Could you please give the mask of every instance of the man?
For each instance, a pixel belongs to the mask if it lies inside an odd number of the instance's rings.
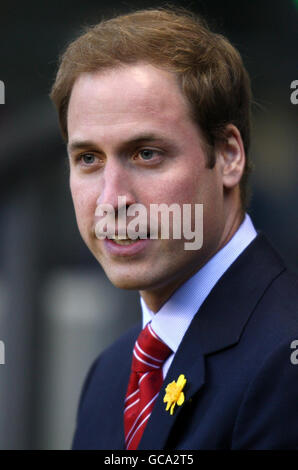
[[[298,367],[290,358],[298,335],[297,279],[289,273],[263,234],[257,233],[245,209],[248,201],[246,186],[250,165],[248,160],[251,92],[248,77],[238,53],[224,37],[211,32],[201,20],[186,12],[159,9],[136,12],[99,23],[71,44],[63,55],[51,96],[58,109],[62,133],[67,143],[70,163],[70,185],[79,229],[82,237],[115,286],[140,291],[143,321],[122,337],[95,361],[85,382],[79,406],[77,426],[73,449],[284,449],[298,448]],[[140,225],[147,227],[139,238],[129,236],[128,225],[133,218],[129,209],[137,204],[148,210],[155,204],[203,207],[203,243],[199,249],[185,249],[185,237],[161,237],[162,224],[159,220],[157,239],[150,236],[150,225],[154,221],[147,216]],[[98,233],[98,225],[105,211],[116,216],[114,230],[104,237]],[[120,237],[123,209],[127,212],[125,238]],[[196,216],[191,215],[190,229],[197,224]],[[151,340],[153,349],[145,349]]]

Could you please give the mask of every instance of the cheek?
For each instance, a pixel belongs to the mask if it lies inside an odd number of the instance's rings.
[[[76,181],[70,180],[70,185],[71,193],[75,211],[78,224],[81,229],[85,223],[85,222],[92,221],[94,217],[96,206],[97,195],[90,186]]]
[[[200,188],[201,187],[199,178],[193,176],[188,174],[184,175],[180,174],[180,175],[168,179],[160,184],[155,192],[155,197],[159,202],[178,203],[178,204],[200,202],[199,197],[201,193]]]

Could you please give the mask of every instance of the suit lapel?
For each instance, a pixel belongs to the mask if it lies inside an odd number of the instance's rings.
[[[102,387],[102,395],[106,400],[101,400],[100,409],[100,415],[106,418],[100,437],[101,449],[125,449],[124,424],[123,418],[124,408],[124,398],[126,395],[127,387],[130,375],[131,369],[132,351],[136,340],[141,329],[141,322],[128,332],[126,339],[117,344],[116,352],[113,356],[113,364],[111,363],[110,371],[114,376],[108,377]],[[117,363],[117,373],[115,374],[115,368],[114,363]],[[97,441],[94,448],[98,448]]]
[[[167,441],[178,417],[186,408],[188,402],[194,394],[198,392],[205,382],[205,359],[207,355],[236,345],[239,341],[246,324],[257,303],[272,280],[280,274],[284,269],[283,263],[268,242],[263,234],[259,234],[256,238],[230,267],[215,286],[195,316],[181,343],[170,368],[139,446],[139,449],[162,449],[167,448]],[[181,406],[176,406],[173,415],[165,411],[165,404],[163,400],[166,385],[174,380],[177,380],[180,374],[184,374],[187,380],[185,388],[185,403]]]
[[[117,378],[117,382],[114,381],[113,386],[110,390],[109,397],[110,402],[113,403],[113,409],[111,410],[111,414],[109,418],[107,418],[110,423],[114,423],[110,431],[106,436],[106,445],[102,448],[111,449],[123,449],[123,451],[125,447],[124,424],[123,420],[124,406],[124,401],[123,397],[125,397],[129,378],[130,374],[130,357],[127,361],[123,362],[123,368],[119,371],[119,375]],[[106,413],[106,410],[103,410],[103,413]]]

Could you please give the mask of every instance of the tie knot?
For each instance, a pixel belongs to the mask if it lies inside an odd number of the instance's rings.
[[[159,338],[153,330],[149,323],[141,332],[135,344],[133,355],[133,360],[132,367],[134,371],[139,372],[146,372],[160,369],[167,358],[172,352],[170,348]]]

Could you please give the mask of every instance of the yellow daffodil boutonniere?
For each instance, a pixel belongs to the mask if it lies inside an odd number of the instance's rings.
[[[165,388],[166,393],[163,400],[166,404],[167,401],[166,411],[170,410],[170,414],[173,415],[175,405],[181,406],[183,403],[185,399],[184,393],[182,391],[187,381],[184,375],[182,373],[178,378],[177,382],[175,381],[174,381],[167,385],[166,390]]]

